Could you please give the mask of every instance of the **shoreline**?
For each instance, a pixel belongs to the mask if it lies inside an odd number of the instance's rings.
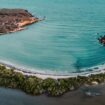
[[[80,73],[78,74],[77,72],[76,75],[59,75],[47,74],[35,72],[30,71],[26,71],[25,69],[18,68],[8,64],[1,62],[0,63],[0,85],[1,87],[5,87],[15,89],[19,89],[27,93],[27,94],[34,95],[38,95],[45,94],[45,95],[54,97],[61,96],[66,93],[71,91],[75,91],[76,90],[82,86],[88,86],[97,85],[103,83],[105,83],[105,71],[100,71],[88,73],[86,72],[83,74]],[[71,73],[74,74],[76,74],[75,73]],[[78,75],[80,74],[81,74],[82,75]]]
[[[40,19],[35,16],[34,16],[29,12],[27,11],[29,10],[21,9],[13,9],[3,8],[1,9],[0,10],[0,26],[1,24],[0,31],[0,35],[14,32],[18,31],[23,30],[25,26],[35,23],[44,19]]]
[[[14,69],[15,72],[19,72],[23,74],[24,75],[31,76],[35,76],[42,79],[50,78],[55,79],[65,78],[69,78],[74,77],[83,76],[87,77],[91,75],[95,75],[103,73],[105,73],[105,68],[104,70],[105,66],[104,68],[105,65],[101,65],[98,67],[99,66],[92,67],[87,69],[87,71],[84,71],[84,69],[80,72],[72,72],[67,74],[63,74],[63,73],[64,72],[60,73],[59,72],[55,74],[56,73],[48,73],[40,72],[39,70],[39,73],[37,69],[37,71],[34,71],[20,67],[17,67],[11,64],[8,64],[0,61],[0,65],[6,66],[5,67],[10,69]]]

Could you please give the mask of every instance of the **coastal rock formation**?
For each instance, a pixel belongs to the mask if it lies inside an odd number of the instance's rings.
[[[105,34],[104,36],[100,36],[98,39],[100,44],[103,44],[101,45],[105,46]]]
[[[35,17],[26,10],[22,9],[0,9],[0,34],[9,33],[9,32],[13,32],[24,29],[23,27],[29,24],[31,24],[35,22],[38,22],[40,20],[36,17]]]

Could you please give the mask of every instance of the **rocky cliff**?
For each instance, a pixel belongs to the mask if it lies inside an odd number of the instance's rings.
[[[36,17],[35,17],[30,13],[26,10],[22,9],[0,9],[0,34],[9,33],[9,32],[13,32],[24,29],[23,27],[26,25],[31,24],[35,22],[38,22],[40,20]]]

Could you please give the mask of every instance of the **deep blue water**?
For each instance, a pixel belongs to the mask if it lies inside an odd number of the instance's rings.
[[[38,17],[42,18],[46,15],[46,20],[37,23],[27,27],[26,26],[26,30],[21,31],[6,35],[0,36],[0,60],[2,60],[13,64],[32,69],[37,70],[49,72],[49,71],[60,72],[66,72],[64,73],[77,71],[82,68],[90,67],[105,63],[105,47],[101,46],[98,42],[97,40],[98,36],[105,33],[105,1],[103,0],[49,0],[20,0],[22,1],[16,0],[0,0],[0,8],[21,8],[26,9],[34,15]]]

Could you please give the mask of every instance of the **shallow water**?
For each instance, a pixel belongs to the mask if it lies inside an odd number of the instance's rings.
[[[26,27],[28,29],[10,34],[5,35],[0,37],[0,60],[9,63],[20,66],[36,70],[45,71],[46,73],[51,71],[56,72],[70,73],[71,72],[79,72],[81,68],[84,68],[94,66],[105,63],[105,48],[98,43],[97,39],[99,35],[104,34],[105,30],[105,13],[104,8],[105,10],[104,0],[85,0],[87,1],[81,0],[45,0],[47,1],[41,0],[26,0],[21,0],[21,2],[17,0],[0,0],[0,7],[3,8],[23,8],[28,10],[34,15],[42,18],[42,17],[46,16],[46,20],[37,23],[30,26]]]
[[[38,96],[30,96],[20,91],[11,89],[0,88],[0,105],[90,105],[88,104],[93,105],[105,105],[105,85],[97,85],[99,86],[88,87],[88,91],[89,89],[91,90],[95,90],[100,93],[101,93],[100,95],[96,96],[89,96],[85,95],[85,91],[83,89],[87,88],[85,87],[83,87],[76,91],[71,92],[66,94],[61,97],[48,97],[44,95]]]

